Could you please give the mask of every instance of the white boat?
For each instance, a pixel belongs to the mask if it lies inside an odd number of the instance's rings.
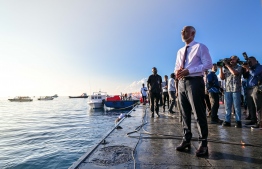
[[[51,96],[41,96],[37,99],[40,100],[52,100],[55,99]]]
[[[89,98],[88,102],[87,102],[90,108],[95,109],[103,108],[104,106],[104,101],[106,100],[107,94],[108,93],[104,92],[98,91],[100,92],[93,92],[93,94],[89,96]]]
[[[12,99],[8,99],[9,101],[14,102],[30,102],[34,100],[32,99],[28,96],[16,96],[16,97]]]

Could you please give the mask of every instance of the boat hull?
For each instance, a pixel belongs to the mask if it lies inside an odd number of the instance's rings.
[[[88,96],[69,96],[69,98],[88,98]]]
[[[9,101],[14,102],[30,102],[34,100],[32,99],[25,100],[13,99],[8,99]]]
[[[104,108],[104,103],[97,102],[95,103],[88,103],[89,107],[93,109],[100,109]]]
[[[119,109],[126,109],[130,108],[130,109],[134,107],[132,106],[134,106],[140,101],[134,100],[121,100],[119,101],[105,101],[105,103],[104,103],[106,107],[110,108]]]

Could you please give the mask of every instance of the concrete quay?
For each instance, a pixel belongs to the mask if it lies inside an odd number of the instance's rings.
[[[216,124],[210,124],[210,118],[208,118],[209,135],[208,139],[209,155],[205,157],[196,157],[195,153],[198,147],[198,134],[196,125],[196,121],[192,114],[192,130],[193,138],[191,142],[191,149],[184,152],[178,152],[175,148],[181,143],[182,135],[182,127],[180,121],[180,113],[171,114],[164,112],[160,108],[160,117],[151,118],[151,114],[148,105],[138,105],[127,114],[132,117],[126,117],[121,120],[116,127],[107,133],[105,137],[70,167],[70,169],[102,169],[106,168],[113,169],[177,169],[192,168],[219,169],[225,168],[229,169],[238,168],[236,169],[262,168],[262,130],[257,129],[253,130],[249,127],[245,126],[245,115],[242,115],[243,128],[235,128],[234,125],[235,124],[233,114],[232,117],[231,127],[226,127]],[[224,105],[220,105],[219,114],[220,119],[224,120]]]

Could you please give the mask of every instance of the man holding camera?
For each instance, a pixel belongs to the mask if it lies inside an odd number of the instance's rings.
[[[243,66],[245,69],[246,70],[243,75],[247,80],[247,96],[246,94],[247,104],[248,110],[251,116],[251,120],[248,124],[247,122],[246,125],[254,125],[253,128],[261,128],[262,126],[261,122],[262,96],[262,91],[260,91],[259,86],[262,82],[262,65],[259,64],[255,57],[251,56],[248,60],[248,64],[244,64]],[[257,113],[257,117],[256,115]]]
[[[230,127],[231,125],[231,120],[232,106],[234,105],[236,121],[235,127],[238,128],[242,128],[241,117],[241,83],[242,67],[238,65],[239,59],[237,56],[231,56],[231,58],[229,59],[224,59],[223,63],[225,65],[222,67],[220,64],[220,76],[221,80],[225,80],[225,94],[224,92],[225,98],[225,109],[226,111],[225,120],[222,125],[223,126]],[[224,72],[223,69],[224,66]]]

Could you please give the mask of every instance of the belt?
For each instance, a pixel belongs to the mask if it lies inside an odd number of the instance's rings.
[[[181,80],[188,80],[199,79],[203,79],[203,76],[189,76],[181,78]]]

